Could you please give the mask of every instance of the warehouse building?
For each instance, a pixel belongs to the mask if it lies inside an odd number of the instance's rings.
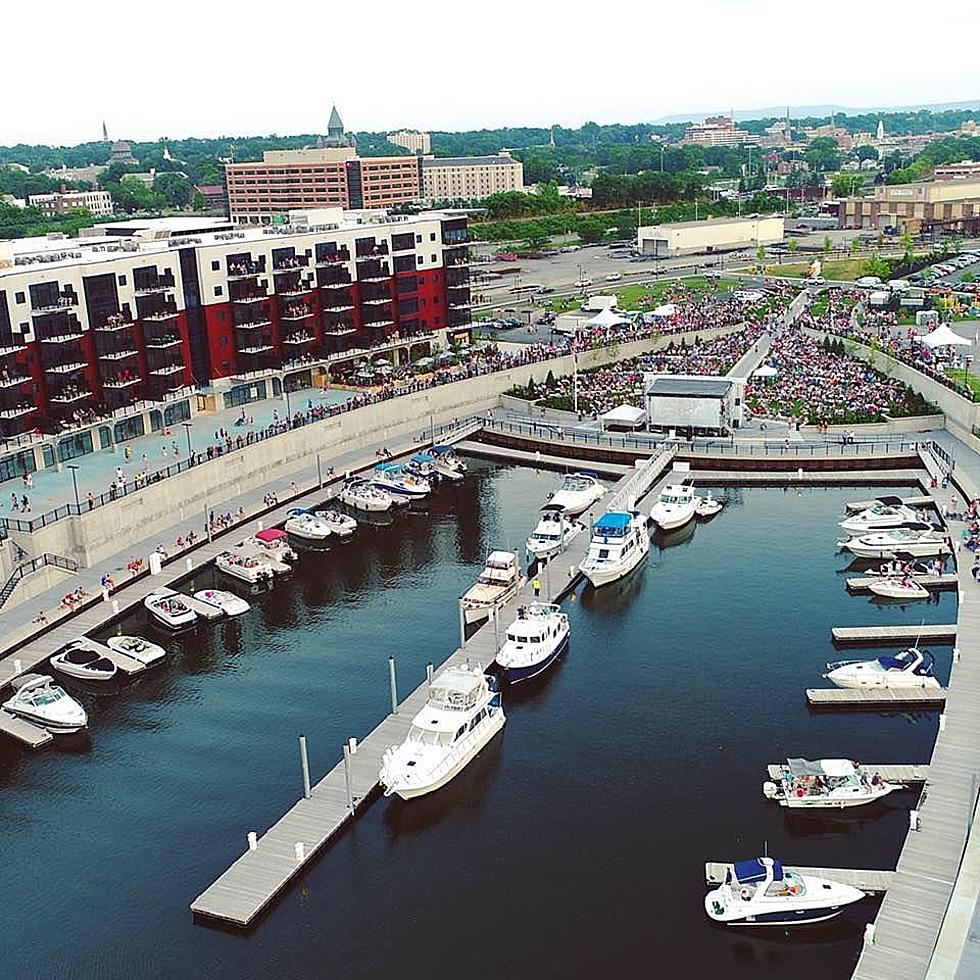
[[[951,180],[875,186],[871,197],[850,197],[841,201],[839,215],[840,227],[913,234],[953,233],[974,234],[980,233],[980,180],[955,179]]]
[[[783,215],[739,218],[720,218],[660,225],[639,227],[637,233],[637,248],[642,255],[661,256],[704,253],[771,244],[783,240],[785,231]]]

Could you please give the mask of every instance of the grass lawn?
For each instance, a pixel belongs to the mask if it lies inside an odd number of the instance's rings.
[[[971,371],[967,379],[966,372],[962,369],[947,369],[946,373],[954,380],[960,383],[968,383],[973,392],[975,401],[980,399],[980,377],[976,373]]]
[[[860,258],[830,261],[824,261],[823,256],[819,256],[821,263],[821,275],[829,281],[834,280],[854,281],[866,274],[862,271],[867,258]],[[810,274],[812,260],[805,263],[775,265],[769,264],[768,269],[773,275],[795,278],[807,278]]]
[[[700,294],[740,288],[740,283],[727,279],[709,280],[697,276],[676,280],[667,280],[650,283],[633,284],[603,283],[601,289],[595,283],[592,288],[593,293],[604,295],[616,295],[619,309],[630,310],[651,311],[663,303],[664,294],[669,291],[676,290],[681,284],[694,294]],[[577,298],[559,298],[550,303],[550,309],[559,314],[579,308],[581,301]]]

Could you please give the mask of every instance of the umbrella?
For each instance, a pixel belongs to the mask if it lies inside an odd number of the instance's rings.
[[[921,343],[931,348],[946,346],[972,346],[972,340],[962,337],[955,333],[945,322],[929,333],[921,337]]]

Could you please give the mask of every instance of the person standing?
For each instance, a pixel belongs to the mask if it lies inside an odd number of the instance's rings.
[[[535,575],[532,585],[534,597],[537,598],[540,596],[541,584],[540,579]]]

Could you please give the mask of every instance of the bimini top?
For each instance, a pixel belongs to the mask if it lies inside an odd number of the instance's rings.
[[[431,448],[431,454],[440,455],[454,451],[454,447],[451,445],[436,445]]]
[[[397,462],[389,462],[387,463],[378,464],[375,468],[378,472],[393,473],[403,472],[404,468],[404,464]]]
[[[274,543],[282,539],[287,537],[286,533],[282,530],[274,528],[260,530],[254,534],[255,539],[267,543]]]
[[[496,568],[509,569],[517,563],[516,554],[512,552],[502,551],[493,551],[488,556],[486,562],[486,566]]]
[[[607,512],[602,517],[597,520],[593,526],[595,532],[601,534],[616,534],[621,533],[629,526],[632,515],[625,512]]]
[[[767,878],[769,871],[763,859],[757,858],[752,860],[738,861],[733,864],[734,877],[739,884],[746,884],[763,881]],[[783,877],[783,869],[780,861],[771,859],[773,881],[781,881]]]
[[[314,514],[314,512],[307,508],[292,508],[287,511],[287,516],[310,515]]]
[[[826,776],[840,778],[854,775],[856,771],[854,763],[848,760],[840,759],[829,759],[810,761],[800,758],[789,758],[786,765],[793,776]]]
[[[411,458],[411,461],[417,463],[429,463],[434,461],[434,457],[427,453],[423,452],[415,453]]]

